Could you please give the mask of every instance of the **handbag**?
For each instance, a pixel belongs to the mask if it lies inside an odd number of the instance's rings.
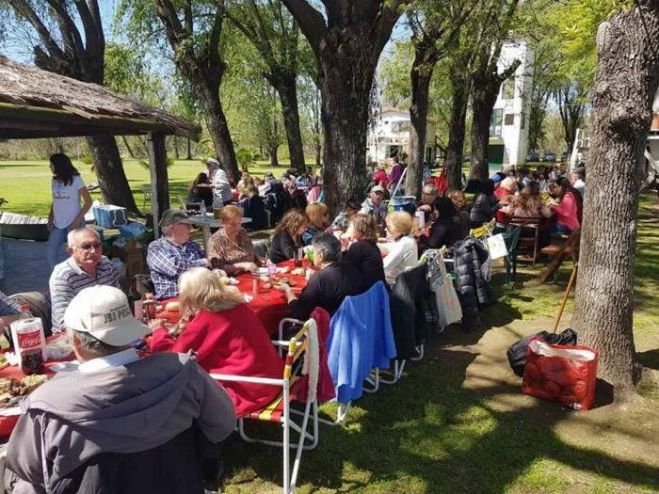
[[[435,294],[439,324],[442,329],[451,324],[461,321],[463,316],[462,309],[460,302],[454,287],[452,279],[448,275],[444,263],[443,255],[437,251],[427,251],[424,255],[428,260],[429,265],[428,272],[428,277],[431,289]]]

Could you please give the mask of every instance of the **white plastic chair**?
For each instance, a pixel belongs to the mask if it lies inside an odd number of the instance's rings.
[[[250,382],[281,387],[282,391],[273,401],[259,410],[239,419],[239,432],[243,440],[250,442],[257,442],[283,448],[283,494],[294,494],[303,450],[316,448],[319,439],[318,422],[317,390],[319,369],[319,345],[316,322],[310,318],[287,344],[288,350],[284,366],[283,377],[279,379],[221,374],[211,374],[212,378],[218,381]],[[247,435],[244,428],[244,420],[253,420],[280,424],[283,429],[283,441],[276,441],[253,438]],[[291,409],[291,403],[296,397],[297,385],[303,375],[308,375],[308,391],[303,412]],[[290,448],[296,448],[296,453],[292,473],[290,467]],[[290,435],[291,428],[299,435],[297,443],[291,444]],[[295,422],[292,418],[293,413],[302,416],[301,422]],[[310,417],[312,421],[312,433],[308,431]],[[304,359],[300,365],[302,355]]]

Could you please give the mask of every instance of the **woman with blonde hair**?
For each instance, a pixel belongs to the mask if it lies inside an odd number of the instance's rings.
[[[220,218],[223,226],[212,235],[209,242],[208,257],[213,267],[221,269],[230,275],[246,272],[255,272],[260,261],[254,252],[252,243],[248,234],[241,226],[243,215],[243,210],[237,206],[227,205],[220,210]]]
[[[322,203],[316,202],[308,205],[305,210],[306,214],[309,219],[309,223],[302,237],[302,241],[305,246],[310,245],[315,235],[324,231],[328,228],[329,224],[328,211],[328,207]]]
[[[381,253],[377,245],[377,241],[378,237],[375,223],[371,215],[361,213],[355,215],[351,221],[347,233],[352,242],[345,255],[344,259],[353,265],[360,273],[367,288],[369,288],[378,281],[385,281],[384,267]]]
[[[309,222],[307,215],[302,210],[292,209],[286,213],[277,226],[272,237],[269,255],[270,260],[274,263],[282,262],[294,258],[298,249],[302,247],[302,237]]]
[[[418,261],[418,247],[415,239],[410,236],[413,226],[413,221],[411,216],[406,212],[400,211],[387,214],[386,221],[387,236],[392,242],[387,254],[383,261],[385,276],[386,280],[389,285],[393,285],[397,276],[403,272],[415,266]]]
[[[160,320],[153,321],[150,327],[155,328],[149,344],[154,352],[168,351],[180,353],[195,352],[200,366],[209,372],[256,377],[282,378],[283,362],[272,345],[265,327],[237,289],[222,284],[220,278],[206,268],[192,268],[181,275],[179,281],[179,304],[185,327],[178,336],[170,335]],[[276,387],[253,383],[224,382],[223,385],[234,403],[239,418],[272,401],[278,392]]]

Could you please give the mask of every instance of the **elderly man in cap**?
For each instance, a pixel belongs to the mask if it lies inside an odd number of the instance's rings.
[[[378,228],[380,234],[384,234],[384,223],[387,212],[387,206],[384,202],[385,191],[383,187],[379,185],[375,185],[371,190],[368,197],[361,205],[361,209],[359,212],[363,214],[368,214],[372,216]]]
[[[148,246],[147,260],[155,290],[155,297],[160,300],[178,296],[178,278],[180,274],[193,267],[209,267],[210,263],[198,245],[190,240],[191,228],[190,218],[186,212],[176,209],[169,209],[164,212],[160,222],[161,229],[163,236]]]
[[[219,161],[213,158],[207,158],[206,163],[210,180],[212,184],[214,197],[213,206],[215,208],[220,208],[232,201],[232,190],[230,182],[226,173]]]
[[[83,289],[71,302],[65,313],[65,323],[73,350],[79,363],[78,372],[62,373],[33,392],[24,403],[22,414],[8,444],[7,468],[19,478],[13,493],[70,492],[92,494],[111,492],[170,493],[204,493],[203,468],[207,469],[211,461],[218,469],[219,451],[213,445],[225,439],[234,428],[236,419],[234,407],[227,393],[202,370],[189,354],[161,353],[141,359],[131,344],[151,331],[133,317],[126,297],[119,289],[105,285]]]

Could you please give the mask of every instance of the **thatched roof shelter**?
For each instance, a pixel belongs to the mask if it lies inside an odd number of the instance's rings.
[[[202,131],[199,125],[161,110],[141,104],[129,98],[118,95],[99,85],[83,82],[10,60],[0,55],[0,138],[26,139],[34,138],[113,135],[131,135],[148,134],[147,144],[150,156],[151,192],[151,211],[156,225],[162,211],[169,207],[168,181],[165,139],[165,135],[180,135],[197,141]]]
[[[28,138],[103,135],[128,135],[154,133],[174,134],[198,140],[201,130],[198,125],[164,111],[146,106],[124,96],[120,96],[101,86],[83,82],[10,60],[0,55],[0,138]]]

